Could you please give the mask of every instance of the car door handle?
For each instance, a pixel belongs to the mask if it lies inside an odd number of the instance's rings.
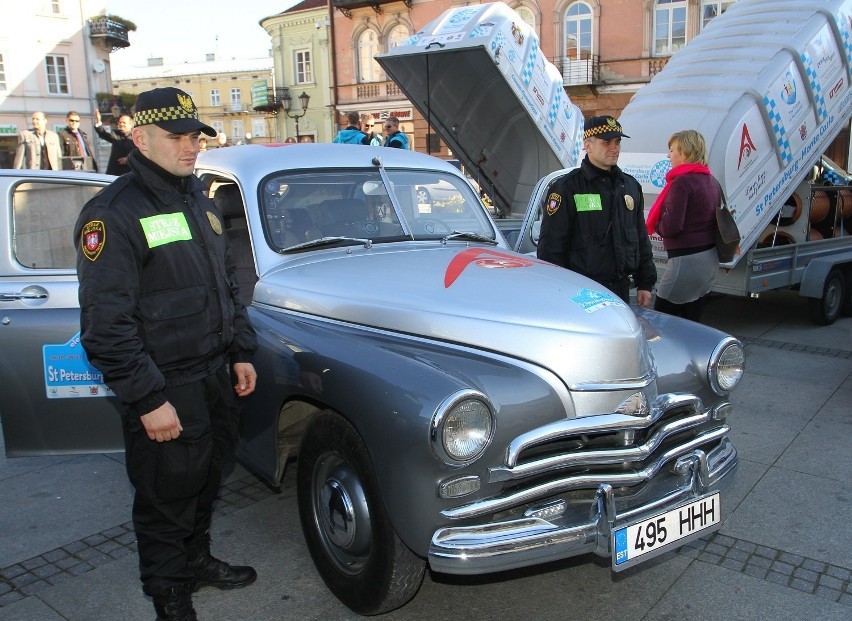
[[[0,293],[0,301],[32,300],[45,299],[48,297],[46,293],[41,292],[35,293],[27,293],[20,292],[16,293]]]

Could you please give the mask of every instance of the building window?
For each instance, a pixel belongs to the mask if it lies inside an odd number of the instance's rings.
[[[722,14],[736,2],[736,0],[702,0],[702,30],[715,17]]]
[[[45,59],[45,63],[48,92],[51,94],[69,94],[69,89],[67,67],[67,57],[58,55],[48,55]]]
[[[576,2],[568,7],[565,17],[565,54],[569,60],[577,60],[591,58],[593,51],[592,29],[593,17],[591,8],[584,2]]]
[[[523,22],[527,24],[531,28],[533,32],[538,33],[534,14],[532,10],[525,6],[522,5],[514,7],[514,9],[518,14],[521,18]]]
[[[687,0],[656,0],[654,16],[654,55],[671,55],[686,44],[687,4]]]
[[[295,83],[302,84],[313,83],[313,76],[310,50],[298,50],[294,52],[295,56]]]
[[[240,111],[242,106],[241,99],[241,91],[239,87],[235,87],[230,89],[230,101],[231,109],[235,111]]]
[[[266,124],[263,118],[253,118],[252,121],[252,133],[254,137],[266,137]]]
[[[216,107],[222,106],[221,105],[220,93],[219,89],[211,89],[210,94],[210,98],[211,106]]]
[[[2,53],[0,53],[0,91],[4,91],[7,90],[6,82],[5,69],[4,58]]]
[[[375,32],[371,30],[365,30],[358,39],[359,82],[366,82],[378,81],[382,79],[383,74],[379,64],[375,61],[375,56],[380,52],[379,47],[378,38]]]
[[[217,135],[223,133],[224,133],[224,121],[220,120],[215,120],[210,123],[210,124],[217,133]]]
[[[231,131],[232,141],[239,143],[245,140],[244,124],[242,120],[232,120]]]
[[[41,8],[41,13],[47,15],[62,15],[61,0],[41,0],[40,4]]]
[[[401,24],[398,24],[392,28],[388,35],[387,42],[387,48],[390,50],[404,43],[409,37],[409,31],[407,27]]]

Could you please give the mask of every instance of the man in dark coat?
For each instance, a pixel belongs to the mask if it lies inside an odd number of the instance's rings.
[[[130,170],[127,164],[127,156],[134,148],[131,132],[134,124],[132,117],[128,115],[121,115],[118,120],[117,128],[110,133],[102,126],[100,111],[95,108],[94,112],[95,124],[95,130],[99,137],[112,145],[106,173],[113,175],[122,175]]]
[[[91,158],[87,160],[82,160],[81,167],[82,170],[98,170],[97,162],[87,135],[80,128],[81,118],[79,113],[75,111],[70,111],[66,116],[66,127],[58,132],[63,157]]]

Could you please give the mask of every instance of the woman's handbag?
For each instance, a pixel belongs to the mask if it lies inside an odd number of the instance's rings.
[[[731,211],[728,209],[725,195],[720,183],[716,180],[720,190],[721,202],[719,207],[716,211],[716,220],[715,243],[720,263],[730,263],[739,252],[739,245],[741,238],[739,231]]]

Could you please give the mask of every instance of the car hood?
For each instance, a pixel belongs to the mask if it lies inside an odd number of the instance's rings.
[[[371,248],[355,247],[320,251],[289,260],[286,265],[264,275],[255,288],[254,302],[332,319],[490,350],[542,365],[559,375],[569,385],[641,378],[651,371],[651,362],[640,326],[632,310],[612,293],[587,278],[537,259],[492,247],[451,244],[412,249],[410,244]],[[363,274],[381,275],[376,279],[364,280]]]

